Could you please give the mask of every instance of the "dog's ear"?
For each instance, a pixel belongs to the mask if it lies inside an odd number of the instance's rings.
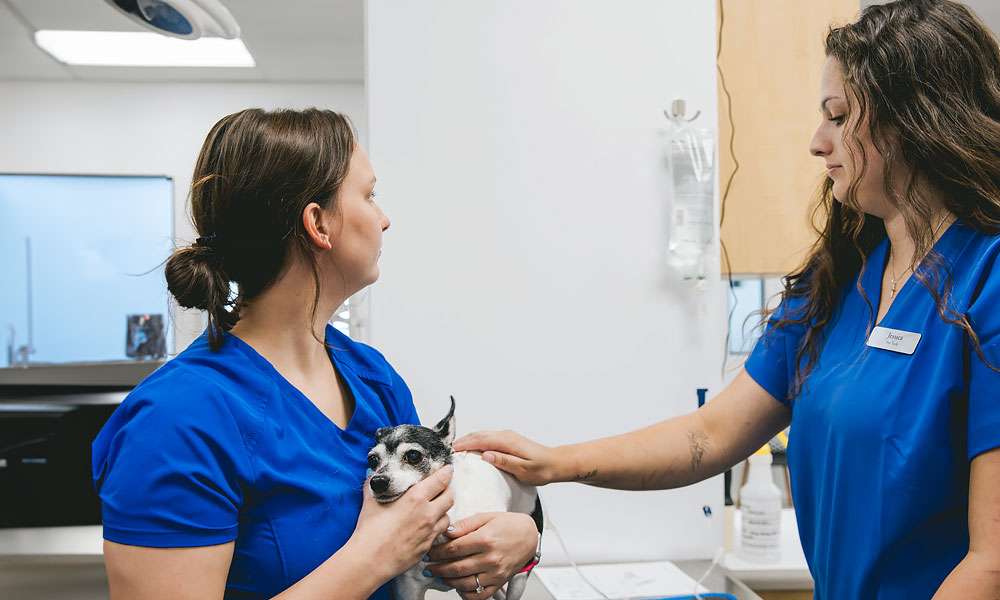
[[[445,444],[450,447],[455,438],[455,419],[454,415],[455,409],[455,399],[451,395],[451,404],[449,412],[434,428],[435,433],[440,437]]]
[[[375,435],[376,442],[381,442],[386,435],[390,433],[393,428],[391,427],[383,427],[376,430]]]

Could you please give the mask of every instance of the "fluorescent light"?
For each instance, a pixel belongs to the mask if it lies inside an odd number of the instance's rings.
[[[80,31],[39,30],[35,32],[35,43],[59,61],[71,65],[166,67],[255,67],[255,62],[241,39],[202,38],[195,40],[186,40],[169,37],[150,32]]]

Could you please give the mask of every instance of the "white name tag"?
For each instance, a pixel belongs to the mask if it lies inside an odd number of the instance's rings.
[[[913,354],[922,334],[876,326],[867,341],[867,346],[901,353],[909,355]]]

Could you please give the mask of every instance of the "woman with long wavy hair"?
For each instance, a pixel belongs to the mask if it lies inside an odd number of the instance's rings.
[[[511,432],[481,432],[456,441],[455,450],[484,449],[487,460],[534,485],[571,480],[618,489],[661,489],[683,486],[714,475],[741,461],[791,423],[788,457],[800,537],[815,584],[816,599],[1000,598],[1000,338],[1000,54],[995,37],[963,4],[944,0],[901,0],[867,8],[855,23],[829,31],[819,101],[822,119],[809,147],[812,154],[824,161],[827,173],[818,208],[824,218],[817,242],[802,267],[787,277],[780,304],[742,371],[722,393],[696,412],[623,435],[550,449]]]

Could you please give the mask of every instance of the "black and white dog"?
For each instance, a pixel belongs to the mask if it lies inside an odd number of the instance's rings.
[[[376,443],[368,455],[369,467],[373,474],[368,481],[377,502],[391,502],[399,498],[413,485],[448,464],[453,464],[454,472],[450,486],[454,493],[454,506],[447,512],[452,523],[482,512],[520,512],[531,515],[539,522],[542,516],[536,510],[537,492],[534,487],[525,485],[483,460],[478,452],[452,453],[452,443],[455,437],[455,402],[452,396],[450,412],[433,428],[410,425],[379,429],[376,433]],[[394,586],[397,600],[423,600],[427,589],[446,591],[450,589],[433,577],[429,578],[422,574],[428,563],[421,561],[395,579]],[[497,600],[518,600],[524,591],[528,575],[516,575],[508,582],[505,593],[502,589],[492,596]],[[434,544],[448,541],[442,536]]]

